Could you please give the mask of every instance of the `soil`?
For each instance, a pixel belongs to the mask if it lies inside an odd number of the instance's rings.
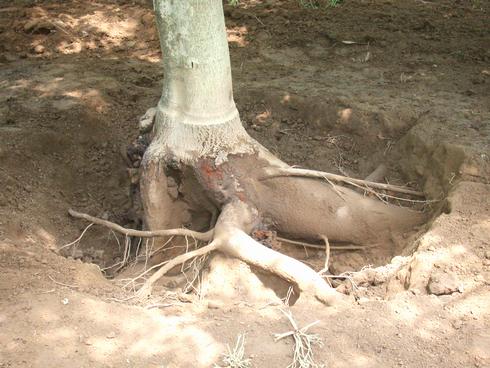
[[[320,320],[310,331],[321,336],[324,345],[313,348],[317,361],[331,367],[490,367],[490,95],[489,2],[480,1],[343,1],[340,6],[306,10],[294,1],[244,0],[236,7],[225,5],[236,101],[244,124],[251,135],[289,164],[363,178],[383,163],[389,168],[386,177],[388,183],[408,185],[426,192],[432,201],[423,206],[434,214],[428,224],[389,248],[331,252],[331,273],[349,272],[350,279],[332,281],[341,291],[355,296],[355,302],[343,307],[325,307],[302,297],[291,309],[300,327]],[[139,164],[136,156],[128,159],[127,148],[138,136],[137,119],[158,102],[163,75],[159,47],[150,1],[3,1],[0,8],[0,277],[0,367],[210,367],[220,363],[227,345],[233,346],[239,334],[246,334],[245,353],[256,367],[287,367],[292,358],[293,340],[274,341],[273,334],[292,330],[280,304],[287,287],[235,260],[214,255],[197,294],[161,286],[152,300],[138,304],[129,299],[132,293],[121,288],[122,276],[109,281],[100,270],[121,261],[124,240],[103,228],[92,226],[77,245],[58,249],[78,238],[87,225],[66,215],[69,207],[131,227],[139,226],[130,181]],[[323,251],[313,251],[278,243],[272,245],[320,269],[324,260]]]

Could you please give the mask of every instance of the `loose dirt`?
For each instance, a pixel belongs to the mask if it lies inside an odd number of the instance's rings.
[[[289,164],[363,178],[383,163],[388,167],[386,181],[424,190],[433,201],[424,207],[435,214],[426,226],[384,248],[361,251],[332,251],[331,273],[347,272],[350,279],[333,281],[340,290],[356,297],[350,306],[326,307],[302,298],[290,309],[301,327],[317,320],[321,322],[310,330],[322,337],[324,345],[314,349],[317,360],[329,367],[490,367],[490,117],[488,3],[477,1],[344,1],[339,7],[306,10],[293,1],[242,1],[238,7],[225,6],[237,105],[248,133]],[[198,295],[163,286],[149,302],[136,303],[129,299],[133,293],[121,289],[121,280],[107,280],[100,269],[120,262],[125,241],[104,228],[90,227],[78,245],[57,250],[78,237],[88,224],[66,216],[70,207],[131,227],[139,225],[131,190],[131,176],[138,165],[137,152],[128,160],[126,149],[138,137],[137,118],[158,101],[163,76],[158,42],[150,1],[23,1],[2,2],[0,15],[0,367],[210,367],[221,362],[221,356],[240,334],[246,333],[245,351],[255,367],[286,367],[292,359],[292,340],[274,342],[273,335],[292,329],[280,308],[287,287],[237,261],[216,256],[210,263],[211,272],[205,273]],[[277,248],[321,269],[324,253],[276,243]]]

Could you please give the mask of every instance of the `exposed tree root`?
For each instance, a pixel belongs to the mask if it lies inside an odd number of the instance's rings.
[[[175,235],[184,236],[189,236],[198,240],[207,241],[211,240],[213,236],[213,229],[203,233],[183,228],[179,229],[158,230],[152,231],[144,231],[125,228],[112,222],[105,220],[83,213],[78,212],[70,208],[67,212],[73,217],[87,220],[95,224],[102,225],[127,236],[142,237],[154,237],[177,236]]]
[[[325,273],[329,271],[330,252],[331,247],[327,236],[321,235],[323,236],[321,236],[325,243],[325,259],[324,268],[318,273],[322,274]]]
[[[313,296],[325,304],[330,305],[342,298],[341,294],[332,289],[321,276],[305,264],[293,258],[273,250],[257,242],[247,234],[255,226],[256,212],[243,202],[235,201],[224,206],[214,231],[214,238],[211,243],[201,248],[180,255],[170,260],[154,266],[132,280],[139,279],[154,269],[160,267],[143,285],[137,292],[138,298],[144,298],[151,295],[153,284],[173,268],[195,257],[204,255],[213,251],[218,250],[235,257],[251,265],[272,273],[297,286],[300,291]],[[125,234],[139,236],[143,233],[149,236],[162,236],[159,234],[174,235],[180,235],[177,231],[185,229],[164,230],[149,232],[126,229],[114,223],[85,214],[70,210],[72,216],[105,226]],[[201,235],[207,233],[195,233]]]
[[[305,169],[293,168],[280,168],[272,167],[265,170],[265,175],[259,179],[264,180],[276,177],[286,177],[291,176],[316,178],[341,182],[352,185],[357,183],[357,186],[365,186],[378,189],[386,190],[394,192],[412,195],[418,197],[425,197],[424,193],[410,189],[410,188],[381,183],[359,179],[352,178],[326,172]]]
[[[363,179],[368,182],[381,182],[384,178],[386,174],[387,170],[387,169],[386,165],[382,164],[380,164],[373,172]]]
[[[58,248],[58,252],[63,249],[71,246],[80,242],[84,235],[88,230],[89,228],[93,226],[94,223],[90,223],[82,232],[80,236],[76,239],[73,241]]]
[[[216,237],[222,240],[223,244],[220,250],[249,264],[276,275],[289,282],[297,286],[300,291],[313,296],[325,304],[330,305],[340,300],[342,296],[328,285],[322,277],[312,269],[303,263],[293,258],[268,248],[254,240],[246,233],[253,225],[254,217],[254,210],[241,201],[235,201],[225,206],[219,219],[215,229]]]
[[[144,283],[142,287],[138,290],[137,295],[140,298],[145,298],[151,295],[153,285],[157,281],[173,268],[195,257],[199,256],[204,255],[219,248],[221,242],[215,239],[209,244],[203,247],[187,253],[178,256],[168,261]],[[141,274],[137,278],[144,276],[150,269]]]
[[[148,237],[190,236],[201,241],[212,241],[207,246],[182,254],[176,254],[142,274],[160,267],[144,284],[138,292],[139,296],[148,296],[155,282],[172,268],[193,258],[218,250],[278,276],[297,286],[299,290],[329,304],[340,299],[341,295],[329,286],[323,278],[306,264],[264,246],[248,235],[255,229],[270,228],[290,238],[312,240],[325,233],[329,240],[359,245],[389,244],[395,235],[408,232],[425,220],[424,214],[376,200],[343,186],[333,184],[341,182],[372,192],[377,189],[423,198],[423,193],[408,188],[358,179],[317,171],[292,168],[273,155],[248,135],[242,124],[233,99],[229,58],[220,1],[203,1],[172,2],[155,0],[155,8],[164,56],[165,77],[162,97],[155,110],[150,110],[141,120],[140,127],[143,132],[148,132],[151,143],[147,148],[142,161],[140,183],[140,191],[145,227],[153,231],[129,230],[110,222],[71,210],[70,215],[105,226],[129,236]],[[196,230],[215,225],[213,230],[203,233],[186,229],[174,229],[190,222]],[[326,239],[326,269],[330,248]],[[374,193],[380,198],[390,194]],[[204,34],[210,37],[195,37]]]
[[[319,245],[301,241],[293,240],[281,237],[276,237],[277,240],[283,242],[293,245],[295,245],[308,248],[324,250],[326,249],[326,245]],[[346,245],[334,246],[330,245],[330,250],[365,250],[370,248],[374,248],[377,246],[351,245]]]
[[[143,169],[142,198],[146,225],[151,229],[161,228],[179,216],[177,208],[185,208],[188,213],[205,210],[212,214],[211,219],[221,210],[213,230],[202,232],[185,229],[143,231],[124,228],[114,223],[72,210],[70,215],[104,226],[128,236],[151,237],[190,236],[198,240],[212,242],[204,247],[175,256],[150,268],[133,280],[138,279],[158,268],[156,272],[146,280],[136,295],[141,298],[150,296],[154,283],[175,267],[193,258],[217,250],[280,277],[295,286],[304,294],[313,296],[325,304],[329,305],[342,300],[344,296],[331,287],[321,275],[304,263],[260,244],[248,234],[266,223],[272,224],[276,230],[295,238],[314,239],[328,233],[328,240],[324,237],[326,254],[325,272],[328,267],[330,249],[351,250],[363,249],[390,240],[394,233],[406,232],[423,221],[425,215],[408,209],[383,203],[341,186],[329,185],[309,178],[321,178],[363,187],[368,189],[375,188],[418,196],[424,195],[408,188],[371,182],[315,171],[290,168],[261,147],[257,146],[256,154],[232,155],[217,163],[216,159],[204,158],[192,163],[171,166],[171,159],[160,156],[152,157],[153,151],[146,151]],[[344,247],[330,247],[327,240],[353,243]],[[292,241],[303,246],[314,246],[309,244]],[[178,185],[178,192],[168,195]],[[293,180],[286,176],[300,176]],[[359,244],[370,244],[360,248]],[[273,177],[277,180],[264,180]]]

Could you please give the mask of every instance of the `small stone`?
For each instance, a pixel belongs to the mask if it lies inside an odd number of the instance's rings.
[[[490,250],[486,250],[488,251],[485,251],[484,256],[486,259],[490,259]]]
[[[46,48],[42,45],[37,45],[34,47],[34,51],[36,54],[40,54],[44,53],[45,49]]]
[[[342,284],[336,288],[336,291],[343,294],[348,295],[352,292],[352,288],[351,284],[343,283],[345,284]]]
[[[230,12],[232,13],[230,14],[231,18],[236,20],[240,19],[245,15],[242,13],[237,9]]]
[[[131,184],[136,184],[138,183],[140,178],[139,171],[137,168],[128,168],[127,170],[129,178],[130,178]]]
[[[55,27],[52,22],[46,19],[42,19],[36,18],[37,19],[32,19],[27,22],[24,26],[24,31],[27,32],[38,33],[42,33],[46,34],[51,32],[51,31],[55,29]]]
[[[168,187],[167,190],[168,194],[174,199],[177,199],[179,194],[178,189],[177,187]]]
[[[357,285],[362,286],[369,285],[370,283],[370,279],[371,273],[369,273],[364,271],[358,273],[353,276],[353,280]]]
[[[194,300],[193,296],[189,294],[185,294],[183,293],[178,295],[178,300],[184,303],[192,303]]]
[[[141,23],[145,25],[149,25],[154,23],[154,17],[153,13],[149,12],[142,16],[141,21]]]
[[[474,281],[480,283],[480,282],[484,282],[485,280],[485,278],[480,274],[479,274],[474,277]]]
[[[178,186],[177,183],[173,177],[169,176],[167,178],[167,186],[170,187],[176,187]]]
[[[369,299],[365,297],[360,297],[357,302],[361,305],[361,304],[365,304],[369,302]]]
[[[433,272],[430,278],[427,286],[430,294],[439,295],[446,295],[451,294],[457,291],[459,291],[460,287],[459,281],[455,275],[447,273],[440,271],[442,272]]]
[[[105,337],[108,339],[114,339],[116,336],[116,332],[112,331]]]
[[[374,278],[372,282],[373,285],[376,286],[380,285],[386,282],[387,282],[389,274],[379,271],[380,272],[375,272],[375,274]]]
[[[76,250],[73,250],[72,257],[75,259],[79,259],[83,258],[84,255],[82,250],[78,249],[74,249]]]
[[[463,321],[461,320],[455,320],[457,321],[453,321],[452,325],[454,329],[455,329],[459,330],[463,325]]]
[[[221,308],[221,304],[215,301],[211,300],[209,300],[207,304],[208,308],[211,309],[219,309]]]

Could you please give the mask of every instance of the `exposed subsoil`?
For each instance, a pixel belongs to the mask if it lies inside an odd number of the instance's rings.
[[[341,291],[355,295],[356,301],[347,307],[325,307],[307,299],[290,307],[299,325],[320,321],[311,331],[320,335],[325,345],[314,349],[317,361],[331,367],[490,367],[490,101],[489,4],[482,1],[344,1],[338,8],[303,9],[294,1],[242,1],[240,7],[225,6],[234,80],[235,97],[244,124],[251,135],[287,163],[362,178],[382,164],[387,166],[386,182],[422,189],[433,202],[416,207],[436,214],[427,225],[385,247],[356,251],[332,251],[331,273],[351,272],[352,279],[334,283]],[[92,226],[77,245],[58,249],[76,239],[88,224],[68,217],[70,207],[131,227],[139,226],[130,185],[139,166],[137,151],[127,155],[127,147],[138,137],[137,118],[159,100],[162,76],[159,47],[150,1],[24,1],[2,1],[0,16],[0,367],[210,367],[221,362],[221,354],[245,332],[245,351],[255,367],[286,367],[292,359],[292,340],[274,342],[273,334],[292,329],[278,304],[285,291],[270,291],[278,280],[252,272],[244,263],[215,256],[197,295],[161,286],[153,299],[141,304],[127,300],[133,293],[121,289],[121,280],[108,280],[100,270],[120,262],[125,241],[103,228]],[[278,243],[271,244],[319,269],[323,265],[324,253]]]

